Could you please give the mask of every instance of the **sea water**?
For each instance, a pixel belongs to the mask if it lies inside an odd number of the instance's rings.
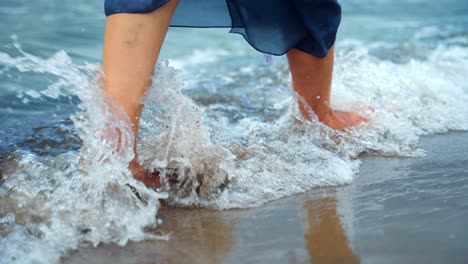
[[[146,230],[158,225],[157,212],[160,198],[173,205],[222,209],[251,207],[318,187],[351,184],[360,168],[359,154],[366,153],[385,156],[418,157],[426,154],[418,145],[420,136],[468,130],[468,4],[462,1],[346,1],[343,5],[343,19],[336,45],[336,58],[332,94],[333,108],[355,111],[370,118],[371,122],[343,131],[332,131],[315,120],[303,120],[298,112],[286,60],[282,57],[274,57],[271,63],[238,36],[226,34],[226,30],[170,29],[141,120],[141,132],[138,142],[139,158],[145,167],[162,171],[163,188],[152,191],[133,179],[127,165],[134,156],[130,144],[133,138],[118,106],[110,107],[99,85],[102,35],[105,19],[100,1],[7,1],[0,3],[0,165],[1,169],[0,202],[0,263],[53,263],[80,245],[113,242],[123,246],[130,240],[171,239],[166,235],[157,236]]]

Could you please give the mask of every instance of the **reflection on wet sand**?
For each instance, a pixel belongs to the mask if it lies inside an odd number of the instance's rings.
[[[200,209],[201,210],[172,208],[162,208],[158,213],[158,217],[162,218],[163,224],[154,232],[158,234],[171,234],[169,241],[150,241],[130,243],[124,247],[119,247],[115,245],[102,245],[97,248],[87,248],[81,249],[70,256],[62,260],[62,263],[123,263],[127,264],[136,263],[140,264],[161,263],[200,263],[207,264],[222,263],[226,253],[230,250],[233,243],[233,226],[228,221],[224,221],[222,213],[219,211]]]
[[[171,238],[167,243],[168,250],[177,250],[179,254],[176,258],[169,259],[175,263],[204,263],[208,264],[215,263],[222,263],[226,253],[230,251],[233,244],[233,224],[225,221],[219,211],[207,210],[188,210],[181,209],[167,208],[161,211],[161,215],[165,221],[162,227],[163,232],[172,232]]]
[[[349,244],[349,242],[343,227],[337,213],[337,202],[336,197],[327,197],[325,198],[305,201],[303,205],[304,207],[306,218],[306,228],[304,236],[307,249],[311,259],[311,263],[329,264],[330,263],[360,263],[360,258],[354,254]]]
[[[169,241],[148,241],[130,244],[122,248],[114,245],[106,245],[95,248],[82,249],[62,261],[66,263],[200,263],[206,264],[223,263],[316,263],[320,264],[343,263],[360,263],[360,259],[352,250],[337,212],[337,199],[334,193],[327,193],[324,198],[322,193],[319,198],[315,195],[270,203],[264,207],[248,210],[237,210],[223,211],[200,209],[162,208],[157,215],[163,220],[163,224],[154,232],[160,234],[172,233]],[[300,223],[302,219],[304,228],[291,227],[292,223]],[[302,205],[296,208],[297,203]]]

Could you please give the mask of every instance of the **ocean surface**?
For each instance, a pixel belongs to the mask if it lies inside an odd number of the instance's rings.
[[[166,178],[175,170],[179,175],[179,183],[170,189],[150,190],[132,178],[126,166],[133,157],[130,149],[115,150],[116,139],[104,135],[109,126],[121,129],[123,140],[132,140],[123,125],[107,108],[98,81],[105,19],[102,0],[53,0],[45,1],[1,0],[0,8],[0,263],[55,263],[79,246],[113,242],[124,247],[129,241],[169,238],[146,230],[161,223],[158,219],[159,199],[164,198],[170,205],[222,209],[257,207],[268,202],[324,186],[353,185],[360,170],[362,155],[417,159],[431,154],[419,145],[422,136],[468,130],[468,1],[404,0],[343,0],[343,18],[336,45],[336,60],[332,93],[332,106],[339,109],[356,111],[371,118],[369,123],[342,132],[332,131],[315,121],[296,122],[300,118],[290,86],[289,71],[284,57],[274,57],[271,63],[266,62],[264,56],[251,48],[239,35],[227,34],[228,29],[171,29],[165,42],[141,122],[142,128],[138,146],[141,161],[146,167],[162,169]],[[435,224],[461,223],[467,218],[468,190],[466,170],[452,174],[442,185],[437,179],[441,172],[450,171],[450,160],[440,157],[439,163],[406,167],[407,175],[426,169],[419,182],[405,186],[406,177],[391,178],[392,185],[380,178],[366,188],[369,205],[361,210],[372,210],[375,198],[390,197],[404,185],[408,193],[431,184],[429,197],[437,197],[437,201],[456,201],[443,213],[447,220]],[[409,205],[406,209],[389,211],[386,217],[404,214],[413,208]],[[461,243],[467,243],[466,225],[460,225]],[[137,198],[128,184],[135,187],[142,199]],[[378,187],[379,181],[385,182],[387,188]],[[377,169],[386,170],[388,164],[383,164]],[[228,182],[226,189],[217,188]]]

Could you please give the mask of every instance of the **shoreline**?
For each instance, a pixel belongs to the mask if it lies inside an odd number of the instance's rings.
[[[63,258],[61,263],[238,263],[356,263],[438,263],[449,260],[453,263],[465,263],[468,258],[468,230],[463,229],[466,213],[459,211],[458,204],[468,205],[468,195],[441,197],[446,201],[436,198],[429,202],[430,198],[441,194],[434,193],[434,184],[442,186],[447,183],[441,180],[451,176],[448,185],[455,181],[467,182],[468,163],[465,149],[468,149],[468,132],[453,132],[448,134],[423,137],[420,142],[427,155],[420,158],[393,158],[373,156],[364,156],[360,172],[353,183],[345,186],[317,188],[305,193],[270,202],[256,208],[219,211],[211,209],[191,209],[162,207],[157,216],[164,221],[157,232],[172,233],[170,241],[153,241],[131,242],[124,247],[113,245],[101,245],[96,248],[82,248]],[[460,186],[462,194],[468,186]],[[445,216],[445,221],[439,217]]]

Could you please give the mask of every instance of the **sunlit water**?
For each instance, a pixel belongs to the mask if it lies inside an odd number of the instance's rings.
[[[224,30],[194,30],[178,29],[170,32],[161,57],[168,59],[158,65],[153,86],[147,98],[138,147],[141,161],[146,167],[163,171],[163,188],[154,192],[133,179],[126,166],[133,156],[129,143],[132,139],[125,122],[118,119],[119,107],[109,109],[98,83],[100,55],[104,18],[100,1],[59,1],[35,2],[14,0],[1,2],[0,7],[0,161],[2,181],[0,188],[0,262],[57,262],[62,255],[84,243],[115,242],[124,246],[129,240],[164,239],[145,232],[145,228],[157,226],[158,199],[164,198],[173,205],[214,207],[220,209],[257,206],[266,202],[321,186],[334,186],[352,183],[359,170],[361,153],[389,156],[414,157],[426,155],[418,146],[420,136],[468,129],[468,85],[466,81],[468,70],[468,5],[459,1],[443,2],[429,1],[348,1],[343,5],[344,18],[337,46],[332,102],[335,108],[360,112],[372,119],[368,124],[342,132],[331,131],[317,122],[301,120],[290,86],[290,77],[285,59],[275,57],[270,65],[240,37],[226,34]],[[122,145],[117,142],[117,130],[122,131]],[[139,190],[139,199],[127,184]],[[176,182],[171,175],[175,170],[179,174]]]

